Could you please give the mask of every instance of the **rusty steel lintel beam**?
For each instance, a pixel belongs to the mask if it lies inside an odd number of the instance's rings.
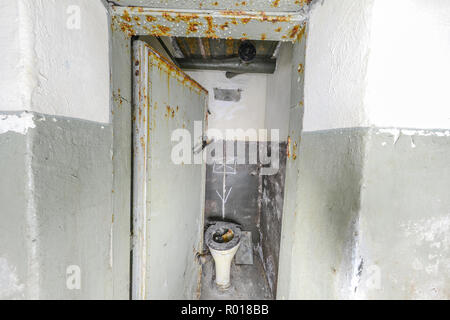
[[[312,0],[188,0],[184,1],[174,0],[108,0],[109,2],[117,5],[130,7],[135,6],[140,7],[157,8],[165,10],[175,8],[185,10],[226,10],[230,8],[236,10],[249,11],[294,12],[298,12],[306,9]]]
[[[112,28],[123,32],[129,37],[139,35],[179,37],[201,37],[208,38],[266,40],[279,41],[293,41],[300,40],[304,35],[307,16],[300,13],[277,13],[230,11],[210,11],[206,10],[198,11],[161,10],[133,7],[122,7],[112,6]]]
[[[238,58],[229,58],[225,59],[176,59],[180,66],[184,70],[217,70],[230,72],[237,73],[258,73],[271,74],[275,72],[276,66],[276,59],[257,58],[253,61],[249,63],[244,63]]]

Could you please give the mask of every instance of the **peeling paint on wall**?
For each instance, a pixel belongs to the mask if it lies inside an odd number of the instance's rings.
[[[0,299],[4,300],[13,299],[22,299],[25,297],[24,294],[25,285],[20,283],[15,269],[9,265],[7,258],[0,257]]]
[[[423,271],[431,275],[446,274],[450,274],[450,259],[447,258],[450,245],[450,212],[449,215],[442,217],[437,217],[425,218],[413,221],[409,221],[401,225],[404,230],[405,237],[412,237],[416,245],[422,247],[426,247],[428,253],[428,257],[416,257],[412,265],[413,269],[417,271]]]
[[[19,116],[17,115],[0,115],[0,134],[3,134],[7,132],[15,132],[23,135],[27,134],[28,130],[32,128],[35,128],[35,124],[33,118],[34,117],[32,113],[24,112]]]
[[[413,129],[388,128],[379,128],[377,134],[379,134],[386,133],[391,135],[395,138],[397,138],[401,135],[414,136],[414,135],[421,136],[429,136],[446,137],[450,136],[450,130],[441,131],[435,130]],[[398,139],[394,139],[395,142]]]

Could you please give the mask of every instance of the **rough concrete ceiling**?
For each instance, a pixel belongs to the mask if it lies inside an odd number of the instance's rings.
[[[173,9],[213,10],[228,10],[249,11],[296,12],[300,11],[312,1],[310,0],[107,0],[111,3],[122,6],[135,6],[152,8]]]

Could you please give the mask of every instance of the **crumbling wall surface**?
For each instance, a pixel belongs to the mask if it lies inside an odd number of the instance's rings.
[[[450,199],[449,195],[450,173],[450,130],[404,130],[402,135],[396,129],[371,129],[367,142],[366,157],[364,168],[358,231],[354,260],[355,269],[359,266],[359,271],[355,272],[351,283],[352,291],[350,297],[368,299],[450,299]]]

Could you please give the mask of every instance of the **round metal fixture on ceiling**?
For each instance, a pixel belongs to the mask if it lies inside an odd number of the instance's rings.
[[[238,53],[239,53],[239,56],[242,61],[248,63],[252,61],[256,56],[256,47],[249,41],[243,41],[240,45]]]

